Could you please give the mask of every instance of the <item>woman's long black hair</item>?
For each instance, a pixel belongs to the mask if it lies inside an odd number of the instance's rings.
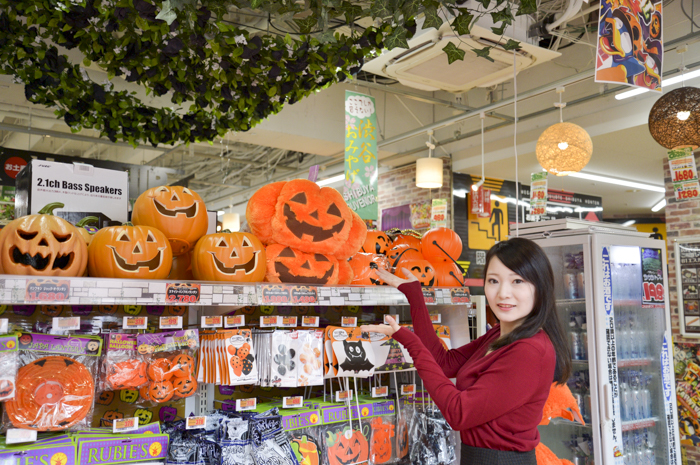
[[[557,312],[554,289],[554,278],[551,265],[546,255],[540,246],[530,240],[522,238],[512,238],[494,245],[488,252],[486,257],[485,276],[492,258],[497,258],[508,268],[535,287],[535,296],[533,310],[518,327],[503,338],[499,338],[491,344],[491,349],[494,350],[521,339],[532,337],[541,329],[545,331],[554,347],[556,358],[556,365],[554,379],[560,385],[567,381],[571,373],[571,356],[566,336],[561,325]]]

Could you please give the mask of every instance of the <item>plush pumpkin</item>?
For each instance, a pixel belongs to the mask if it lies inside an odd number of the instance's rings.
[[[171,380],[175,391],[175,395],[181,398],[185,398],[194,395],[197,389],[197,381],[191,376],[186,376],[182,377],[175,377]]]
[[[349,440],[345,435],[345,430],[335,433],[327,432],[326,445],[327,443],[326,452],[329,465],[348,465],[367,461],[369,457],[369,450],[367,440],[360,430],[353,429]]]
[[[320,254],[308,254],[280,244],[274,244],[267,247],[267,268],[266,281],[271,282],[279,282],[303,284],[338,284],[339,267],[336,258]]]
[[[461,270],[457,264],[451,261],[441,261],[439,262],[434,262],[433,266],[435,273],[437,286],[450,287],[464,287],[464,279]]]
[[[143,408],[139,408],[135,410],[134,416],[139,418],[139,425],[146,425],[150,423],[153,417],[153,412],[149,410]]]
[[[368,231],[364,244],[361,248],[361,252],[365,253],[380,254],[385,254],[392,246],[391,241],[385,232],[380,231]]]
[[[462,252],[462,241],[458,234],[452,230],[447,228],[434,228],[425,233],[421,240],[422,252],[431,262],[442,261],[456,261],[460,256]]]
[[[171,270],[168,278],[173,280],[186,281],[190,281],[195,279],[192,270],[191,262],[192,256],[192,251],[178,256],[173,257]]]
[[[387,256],[391,267],[395,268],[399,267],[399,263],[403,260],[415,260],[424,258],[422,254],[418,250],[413,248],[408,245],[404,244],[400,244],[393,247],[387,252]]]
[[[210,281],[252,282],[259,282],[264,279],[266,271],[266,251],[259,239],[252,234],[248,233],[224,231],[202,237],[196,244],[192,257],[192,271],[195,279]]]
[[[5,274],[18,275],[31,275],[75,277],[84,275],[87,264],[87,246],[74,226],[62,218],[53,215],[53,211],[65,205],[61,203],[52,203],[40,210],[38,214],[25,216],[14,220],[0,230],[0,271]]]
[[[354,276],[354,272],[352,268],[346,259],[339,259],[338,262],[339,273],[338,278],[338,285],[348,285],[352,283]]]
[[[199,239],[206,234],[208,223],[208,216],[204,202],[198,194],[186,187],[178,186],[160,186],[148,190],[139,196],[133,206],[132,221],[135,225],[150,226],[164,232],[172,247],[173,256],[179,256],[191,250]]]
[[[106,411],[101,419],[102,426],[108,427],[112,426],[114,421],[118,419],[124,419],[124,414],[115,410],[109,410],[111,411]]]
[[[421,242],[420,236],[416,232],[415,234],[407,232],[402,232],[395,236],[393,240],[392,246],[395,246],[404,244],[416,249],[422,253]]]
[[[134,226],[128,223],[121,226],[114,226],[101,229],[95,235],[89,249],[89,255],[88,268],[90,276],[125,279],[165,279],[169,274],[172,261],[172,253],[170,245],[164,234],[157,229],[147,226]]]
[[[114,399],[115,395],[114,391],[102,391],[97,397],[95,401],[97,404],[104,405],[110,405]]]
[[[389,271],[389,260],[383,255],[367,253],[357,253],[348,261],[353,270],[353,285],[387,285],[377,275],[376,270],[380,268]]]
[[[315,183],[301,178],[292,181],[272,183],[258,190],[247,203],[246,218],[252,232],[265,244],[284,244],[303,252],[323,254],[340,258],[348,258],[358,251],[365,241],[366,233],[366,225],[360,217],[348,207],[340,193],[336,189],[325,187],[321,188]]]
[[[98,229],[89,225],[99,223],[99,218],[92,216],[88,216],[83,218],[75,225],[80,235],[85,241],[88,246],[89,246],[91,242],[94,235]]]
[[[173,396],[175,391],[173,385],[170,381],[157,381],[150,384],[149,387],[148,392],[150,399],[157,403],[161,403],[169,401]]]
[[[396,270],[396,276],[406,279],[408,277],[404,274],[403,269],[406,268],[418,279],[422,286],[435,286],[435,272],[432,264],[426,260],[408,260],[401,263],[401,267]]]

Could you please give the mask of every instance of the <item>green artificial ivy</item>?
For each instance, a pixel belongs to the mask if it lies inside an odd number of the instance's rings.
[[[378,0],[367,3],[338,0],[274,0],[0,0],[0,73],[11,75],[24,85],[27,100],[53,108],[75,133],[83,128],[93,128],[112,141],[125,140],[134,146],[147,142],[153,145],[210,141],[231,131],[246,131],[271,114],[279,112],[285,103],[294,103],[316,91],[358,73],[364,61],[380,53],[383,49],[406,48],[416,29],[416,16],[425,15],[425,27],[440,27],[444,21],[437,11],[443,7],[456,17],[451,26],[460,34],[467,34],[475,18],[488,13],[501,24],[499,32],[514,20],[510,0],[497,0],[489,11],[491,0],[479,0],[484,10],[474,11],[459,7],[455,1],[416,0]],[[223,19],[229,9],[253,9],[274,19],[292,21],[300,32],[254,34]],[[133,93],[114,90],[110,81],[115,75],[138,84],[157,97],[168,94],[173,106],[161,108],[147,105]],[[101,83],[93,82],[83,67],[94,63],[107,72],[109,80]],[[56,48],[79,49],[85,57],[84,63],[73,63]],[[464,59],[464,52],[451,44],[444,48],[449,62]],[[535,0],[521,0],[516,15],[533,13]],[[373,18],[372,27],[355,27],[357,20]],[[337,32],[338,25],[350,25],[350,35]],[[519,43],[510,40],[504,48],[516,49]],[[488,48],[476,52],[488,58]]]

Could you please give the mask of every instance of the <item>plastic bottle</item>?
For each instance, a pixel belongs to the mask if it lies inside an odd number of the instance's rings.
[[[571,354],[573,360],[581,360],[580,356],[581,354],[581,337],[578,326],[576,320],[576,312],[572,312],[570,316],[569,327],[569,333]]]
[[[630,407],[632,404],[630,397],[630,391],[628,383],[628,375],[627,371],[620,371],[621,385],[621,396],[620,394],[621,413],[622,421],[630,421]]]
[[[635,440],[635,453],[637,461],[637,465],[644,465],[646,460],[646,451],[644,445],[644,438],[642,434],[640,434],[639,430],[635,430],[634,434]]]
[[[630,310],[629,321],[629,343],[630,359],[639,359],[640,357],[639,349],[640,343],[640,334],[638,333],[637,326],[636,316]]]
[[[653,401],[650,389],[649,387],[651,383],[652,379],[652,375],[647,375],[645,378],[645,382],[644,397],[646,402],[645,415],[646,418],[651,418],[653,415],[652,411]]]
[[[587,326],[586,315],[585,311],[580,313],[581,342],[582,356],[582,360],[588,360],[588,341]]]

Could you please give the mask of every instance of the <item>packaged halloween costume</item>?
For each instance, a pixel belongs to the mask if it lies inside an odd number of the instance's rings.
[[[144,356],[140,355],[137,350],[137,334],[110,333],[106,338],[106,353],[102,365],[101,391],[111,391],[125,389],[138,389],[149,384],[147,376],[147,364],[144,360]]]
[[[5,401],[15,397],[16,381],[18,366],[18,339],[16,335],[0,336],[0,401]]]
[[[17,378],[15,398],[5,403],[4,423],[7,427],[51,431],[87,429],[90,425],[95,393],[95,383],[102,346],[102,338],[86,336],[73,337],[26,333],[18,333],[20,367],[17,373]]]

